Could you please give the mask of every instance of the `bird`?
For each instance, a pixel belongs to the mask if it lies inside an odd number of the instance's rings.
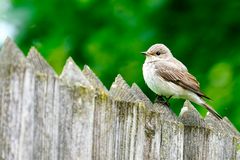
[[[159,43],[152,45],[146,52],[140,52],[146,56],[145,61],[142,68],[143,72],[143,76],[144,80],[147,85],[154,93],[158,95],[158,99],[163,100],[168,104],[169,98],[176,98],[185,99],[195,103],[203,107],[204,107],[218,119],[223,119],[204,99],[211,99],[203,93],[200,89],[200,84],[197,80],[193,75],[189,73],[187,67],[181,62],[175,58],[167,46],[163,44]]]

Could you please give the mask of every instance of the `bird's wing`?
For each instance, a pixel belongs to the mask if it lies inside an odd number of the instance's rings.
[[[187,71],[180,70],[175,67],[170,66],[172,65],[167,65],[163,64],[161,65],[157,65],[156,70],[157,75],[161,76],[163,78],[167,81],[169,81],[173,83],[182,87],[183,88],[193,92],[201,97],[204,97],[209,99],[209,97],[205,96],[200,90],[200,85],[196,78],[192,75],[186,70]]]
[[[166,64],[169,63],[170,60],[170,64],[171,63],[177,64],[178,68],[176,68],[183,71],[187,71],[188,73],[188,70],[186,66],[180,61],[173,57],[169,60],[168,61],[167,63],[166,61]]]

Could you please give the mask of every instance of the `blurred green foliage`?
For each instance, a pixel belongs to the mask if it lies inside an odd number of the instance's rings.
[[[199,1],[185,0],[180,1],[176,0],[149,0],[131,1],[123,0],[119,1],[115,0],[104,1],[90,0],[43,0],[39,1],[35,0],[0,0],[8,5],[8,9],[0,7],[0,22],[8,22],[14,28],[13,37],[26,54],[31,45],[35,46],[55,69],[59,73],[60,73],[67,58],[71,55],[76,62],[81,67],[85,64],[89,65],[101,79],[105,85],[109,88],[115,77],[119,72],[129,84],[136,82],[149,97],[153,100],[155,96],[147,87],[143,81],[142,72],[142,65],[145,59],[139,53],[148,49],[149,46],[155,43],[164,43],[170,48],[175,57],[182,61],[189,69],[190,72],[197,77],[201,84],[202,91],[214,100],[209,102],[221,115],[226,116],[240,129],[240,36],[240,0],[234,0],[223,1],[215,0],[203,0]],[[183,100],[171,100],[172,107],[177,114],[182,107]],[[196,107],[204,115],[206,110]]]

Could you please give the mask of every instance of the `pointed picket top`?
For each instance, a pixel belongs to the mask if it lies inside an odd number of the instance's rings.
[[[158,113],[160,113],[160,118],[164,120],[171,121],[179,121],[177,116],[176,115],[171,109],[170,107],[172,106],[167,106],[161,103],[154,103],[153,106],[154,109],[157,110]]]
[[[199,113],[195,108],[190,102],[191,101],[186,100],[184,103],[182,110],[181,108],[180,116],[179,116],[183,124],[187,126],[200,126],[204,127],[205,126],[205,122],[204,121]]]
[[[12,41],[8,36],[5,40],[0,52],[0,65],[6,66],[9,65],[26,65],[27,63],[27,61],[23,53],[15,43],[16,42]]]
[[[214,115],[209,112],[207,112],[207,114],[204,119],[204,122],[205,120],[207,126],[217,132],[222,133],[226,133],[226,132],[222,126],[221,123],[221,121],[214,116]]]
[[[85,65],[84,66],[84,70],[83,68],[82,72],[87,79],[93,87],[101,90],[105,92],[106,93],[108,93],[108,91],[101,81],[100,80],[90,68],[89,66]]]
[[[35,69],[35,71],[39,71],[39,72],[48,74],[53,75],[57,75],[50,65],[48,63],[41,55],[37,50],[35,47],[31,47],[29,52],[27,58],[30,63],[31,64],[32,64]]]
[[[226,131],[228,131],[228,133],[237,137],[240,138],[240,133],[239,132],[233,125],[227,117],[224,117],[222,121],[222,124]]]
[[[147,97],[136,83],[133,83],[131,87],[131,90],[133,94],[134,94],[137,99],[148,104],[152,105],[152,103],[148,97]]]
[[[130,102],[135,102],[137,99],[131,92],[130,88],[128,84],[126,82],[119,73],[115,79],[115,80],[112,84],[109,92],[112,97],[117,100],[122,100]]]
[[[60,78],[67,81],[68,82],[73,82],[78,83],[86,87],[92,88],[92,87],[86,78],[83,74],[80,69],[76,64],[71,57],[69,57],[60,76]]]

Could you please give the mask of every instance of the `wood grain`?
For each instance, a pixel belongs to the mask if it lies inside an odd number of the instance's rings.
[[[71,58],[68,59],[61,74],[59,77],[49,64],[44,59],[33,46],[26,57],[12,40],[7,38],[1,49],[0,56],[0,159],[9,160],[112,160],[230,160],[240,159],[240,135],[238,131],[229,120],[225,116],[222,121],[217,119],[209,112],[205,118],[202,117],[189,101],[186,100],[179,117],[168,107],[159,103],[152,103],[149,99],[136,84],[129,86],[122,76],[118,74],[109,91],[103,84],[93,71],[88,66],[84,66],[83,72]]]

